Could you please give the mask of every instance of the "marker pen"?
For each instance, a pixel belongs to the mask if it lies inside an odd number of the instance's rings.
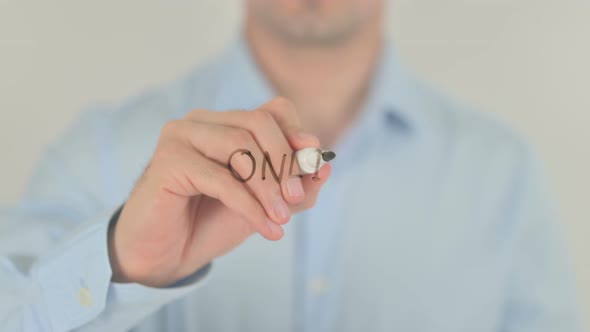
[[[296,158],[299,166],[301,170],[301,174],[312,174],[316,172],[326,163],[334,159],[337,155],[333,152],[328,150],[322,150],[315,148],[309,147],[296,151]]]

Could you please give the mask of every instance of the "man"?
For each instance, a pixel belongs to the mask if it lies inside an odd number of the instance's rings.
[[[21,205],[3,213],[0,247],[2,252],[0,325],[7,331],[126,331],[483,331],[579,331],[573,287],[558,228],[531,152],[518,136],[492,120],[448,101],[406,72],[383,34],[384,0],[306,1],[248,0],[243,37],[223,55],[179,81],[144,94],[127,103],[84,115],[44,156]],[[272,177],[270,168],[280,174],[282,156],[306,147],[334,148],[338,158],[321,168],[317,175]],[[266,162],[266,177],[260,167]]]

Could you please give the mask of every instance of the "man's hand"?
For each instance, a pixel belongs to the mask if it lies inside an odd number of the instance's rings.
[[[313,206],[319,190],[330,174],[331,166],[327,164],[319,170],[319,181],[312,180],[312,175],[289,177],[289,171],[292,152],[307,147],[319,147],[319,139],[303,132],[294,105],[282,98],[276,98],[256,110],[218,112],[202,110],[193,111],[180,120],[171,121],[163,127],[156,150],[146,170],[131,194],[109,236],[109,252],[113,273],[113,282],[135,282],[154,287],[169,285],[191,274],[212,260],[230,251],[256,231],[269,240],[279,240],[284,234],[281,226],[289,221],[291,214]],[[256,173],[246,182],[239,182],[227,167],[231,154],[239,149],[249,150],[256,161]],[[249,156],[236,153],[230,162],[234,170],[242,178],[248,178],[252,171],[252,162]],[[267,152],[278,175],[283,157],[286,154],[284,170],[281,182],[277,183],[266,164],[266,179],[262,179],[263,152]],[[298,174],[299,170],[295,161],[292,174]]]

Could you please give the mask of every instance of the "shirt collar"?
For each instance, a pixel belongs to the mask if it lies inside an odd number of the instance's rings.
[[[418,131],[423,119],[420,113],[420,99],[418,95],[417,82],[409,71],[401,62],[397,51],[390,42],[385,40],[381,57],[372,82],[363,117],[374,123],[385,123],[387,127],[399,127],[407,133]],[[219,72],[223,73],[214,107],[220,109],[249,109],[257,107],[275,96],[275,92],[259,70],[244,38],[240,36],[220,56],[217,63]]]
[[[409,133],[418,131],[424,121],[421,111],[420,101],[423,99],[419,97],[418,81],[400,59],[398,51],[389,40],[385,40],[383,50],[371,84],[370,94],[367,100],[367,110],[369,121],[383,122],[389,127],[398,127]]]

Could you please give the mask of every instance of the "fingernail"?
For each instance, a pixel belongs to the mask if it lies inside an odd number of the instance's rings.
[[[304,194],[304,190],[303,188],[301,179],[298,177],[294,177],[287,180],[287,191],[290,196],[295,198],[298,197],[302,197]]]
[[[278,235],[282,235],[283,233],[282,227],[274,222],[270,220],[267,220],[266,222],[268,226],[272,233]]]
[[[274,210],[276,215],[281,219],[286,219],[290,217],[290,212],[289,208],[286,203],[282,198],[277,198],[279,199],[276,199],[273,205],[274,205]]]

